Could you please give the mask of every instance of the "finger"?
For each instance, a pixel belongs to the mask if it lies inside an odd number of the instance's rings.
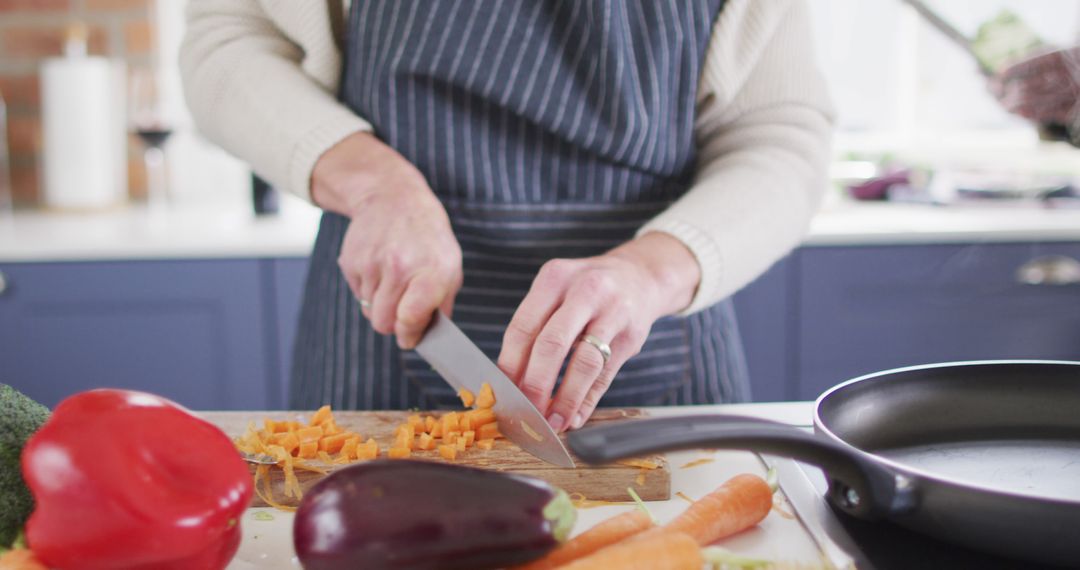
[[[531,350],[539,333],[555,311],[564,294],[573,275],[576,271],[575,263],[569,260],[552,260],[544,265],[533,282],[526,296],[515,312],[506,330],[498,359],[498,365],[507,376],[515,382],[520,383],[528,361]]]
[[[453,309],[456,297],[463,284],[463,277],[459,272],[455,278],[452,287],[445,297],[439,308],[447,317],[453,317]]]
[[[605,368],[589,388],[570,424],[570,429],[579,429],[584,425],[595,411],[601,399],[610,387],[619,370],[631,356],[637,353],[640,347],[633,347],[624,334],[612,342],[612,356]]]
[[[593,316],[594,307],[578,303],[562,305],[552,316],[537,336],[534,344],[530,350],[525,372],[519,385],[523,393],[542,411],[548,410],[551,399],[551,394],[561,367],[573,345]],[[555,431],[561,431],[570,419],[561,414],[546,413],[549,423]]]
[[[604,357],[599,348],[583,340],[578,340],[559,389],[548,410],[549,420],[553,425],[562,419],[560,429],[566,429],[571,426],[587,393],[608,368],[617,364],[611,361],[605,362]],[[586,326],[580,338],[587,334],[592,335],[605,342],[616,337],[616,333],[625,321],[625,317],[614,318],[605,316],[595,320]]]
[[[402,295],[398,305],[394,328],[398,346],[403,349],[413,349],[422,337],[434,313],[447,297],[450,286],[446,283],[445,278],[433,272],[424,272],[411,279]]]
[[[372,297],[369,297],[371,305],[368,309],[372,326],[376,331],[382,334],[390,334],[394,332],[395,323],[397,319],[398,306],[401,297],[408,282],[393,273],[382,275]]]

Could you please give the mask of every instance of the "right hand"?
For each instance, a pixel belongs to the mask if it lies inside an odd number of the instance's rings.
[[[462,284],[462,255],[445,210],[417,169],[394,150],[369,133],[355,133],[332,147],[320,157],[312,172],[312,198],[320,207],[349,217],[351,221],[343,239],[338,264],[355,297],[371,304],[361,309],[378,333],[396,335],[399,347],[410,350],[420,341],[435,310],[451,313],[455,297]]]

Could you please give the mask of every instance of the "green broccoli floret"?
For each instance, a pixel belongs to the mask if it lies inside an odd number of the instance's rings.
[[[49,410],[45,407],[7,385],[0,383],[0,546],[10,546],[22,529],[33,508],[33,499],[22,478],[20,466],[20,456],[22,449],[29,437],[43,425],[49,416]]]

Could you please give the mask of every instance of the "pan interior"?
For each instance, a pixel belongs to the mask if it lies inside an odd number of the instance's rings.
[[[900,464],[960,482],[1032,496],[1080,502],[1080,441],[1017,440],[992,440],[937,443],[879,450],[877,454]]]
[[[911,369],[887,373],[847,384],[823,396],[818,405],[818,423],[826,430],[847,443],[887,459],[902,468],[963,484],[1030,496],[1080,502],[1080,365],[1041,363],[987,363]]]

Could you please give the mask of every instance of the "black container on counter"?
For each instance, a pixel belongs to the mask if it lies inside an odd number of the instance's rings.
[[[280,206],[280,198],[277,190],[266,181],[252,173],[252,193],[254,212],[258,215],[275,214],[279,212]]]

